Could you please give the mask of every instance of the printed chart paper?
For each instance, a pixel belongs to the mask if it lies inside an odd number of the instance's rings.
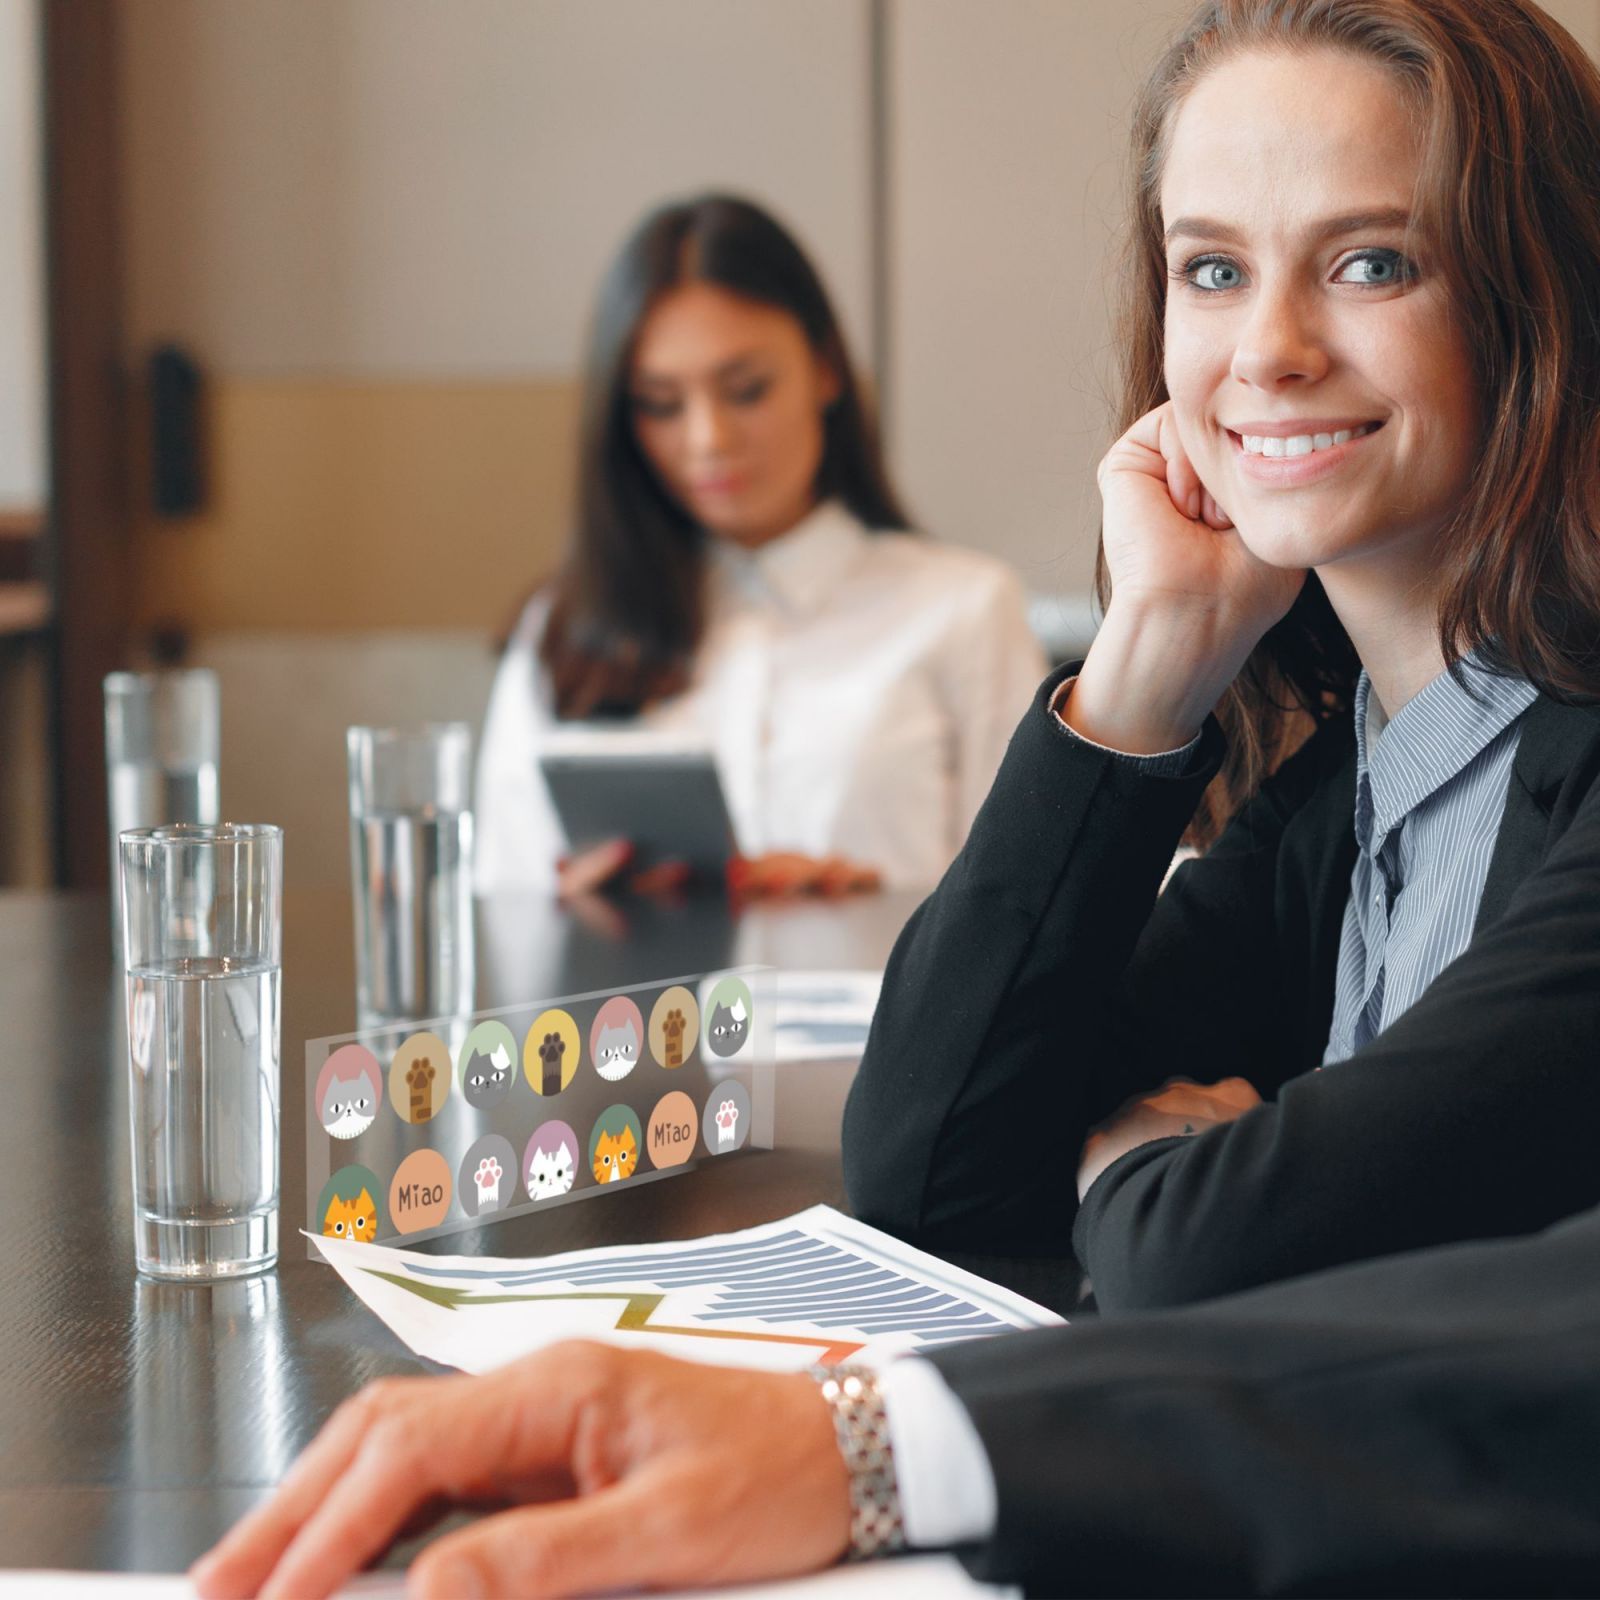
[[[1017,1595],[1020,1591],[977,1584],[952,1556],[920,1555],[893,1560],[838,1567],[807,1577],[766,1584],[728,1586],[707,1591],[681,1591],[686,1600],[971,1600],[971,1596],[998,1599]],[[0,1600],[195,1600],[195,1590],[185,1577],[73,1572],[0,1572]],[[404,1600],[404,1576],[397,1571],[359,1576],[338,1590],[336,1600]]]
[[[316,1237],[314,1242],[356,1295],[419,1356],[478,1374],[562,1338],[583,1337],[705,1362],[777,1370],[800,1370],[817,1362],[860,1361],[879,1365],[903,1354],[1009,1330],[1061,1324],[1055,1313],[824,1206],[817,1206],[772,1224],[686,1242],[602,1249],[523,1259],[435,1256],[359,1242]]]
[[[781,1063],[793,1061],[856,1060],[861,1058],[882,985],[882,971],[780,971],[776,977],[776,1059]]]

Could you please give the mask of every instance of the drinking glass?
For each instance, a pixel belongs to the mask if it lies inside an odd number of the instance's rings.
[[[198,1280],[230,1277],[265,1269],[276,1262],[280,1156],[279,1111],[282,831],[273,825],[176,825],[127,831],[120,840],[127,992],[135,1247],[138,1269],[154,1277]]]
[[[114,672],[103,679],[110,833],[113,957],[122,957],[119,838],[126,830],[178,823],[213,825],[219,821],[220,699],[216,674],[204,668],[143,673]]]
[[[472,1009],[475,981],[471,872],[473,821],[470,806],[471,734],[465,722],[411,728],[350,727],[347,734],[359,1026],[464,1014]]]

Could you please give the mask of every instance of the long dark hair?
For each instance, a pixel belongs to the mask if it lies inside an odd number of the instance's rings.
[[[568,556],[553,582],[549,615],[539,648],[559,717],[628,713],[683,688],[705,625],[705,533],[662,485],[637,445],[629,405],[629,365],[640,324],[663,293],[688,282],[705,282],[788,312],[797,320],[813,350],[835,375],[839,392],[825,413],[823,451],[815,488],[819,499],[835,497],[872,531],[903,530],[909,525],[884,471],[874,419],[857,383],[837,318],[819,276],[792,236],[765,210],[746,200],[720,193],[665,205],[647,216],[629,237],[603,279],[589,344],[581,415],[576,528]]]
[[[1122,325],[1121,432],[1166,398],[1162,330],[1166,276],[1159,199],[1161,170],[1175,112],[1191,87],[1218,62],[1246,50],[1338,49],[1374,61],[1390,73],[1421,116],[1425,152],[1418,199],[1449,286],[1454,312],[1470,331],[1484,424],[1477,466],[1459,508],[1439,537],[1439,562],[1446,578],[1437,622],[1444,659],[1451,671],[1474,649],[1495,670],[1519,673],[1553,698],[1570,702],[1600,697],[1600,73],[1568,33],[1529,0],[1206,0],[1156,65],[1136,105],[1132,146],[1133,211]],[[1349,708],[1360,663],[1314,572],[1288,614],[1263,637],[1218,709],[1231,750],[1190,831],[1206,844],[1305,728]],[[1103,606],[1110,592],[1102,552],[1095,574]]]

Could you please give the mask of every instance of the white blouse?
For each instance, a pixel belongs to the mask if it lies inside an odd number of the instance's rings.
[[[839,854],[879,870],[887,888],[924,887],[936,883],[962,842],[1047,664],[1026,620],[1023,590],[1014,573],[995,558],[914,536],[871,534],[839,504],[830,501],[788,533],[750,553],[721,539],[710,544],[708,624],[685,691],[639,714],[635,727],[687,737],[713,751],[742,853],[793,850],[816,856]],[[540,597],[525,612],[496,672],[476,771],[476,890],[553,888],[556,859],[567,847],[538,768],[540,744],[558,725],[537,650],[548,607]]]

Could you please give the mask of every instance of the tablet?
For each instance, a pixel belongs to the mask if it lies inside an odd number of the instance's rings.
[[[569,737],[541,751],[538,764],[573,854],[612,838],[626,838],[634,843],[638,867],[669,860],[687,861],[695,876],[721,881],[735,847],[734,833],[714,759],[708,750],[667,743],[632,734],[593,734],[576,741]]]

